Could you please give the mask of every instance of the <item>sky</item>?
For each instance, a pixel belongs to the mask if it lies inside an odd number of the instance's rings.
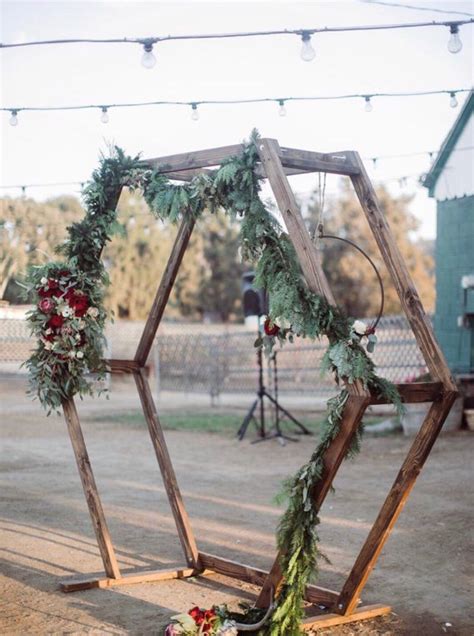
[[[50,106],[160,100],[244,99],[249,98],[455,89],[473,86],[473,26],[467,25],[459,30],[464,48],[456,56],[447,51],[448,29],[443,27],[355,33],[320,34],[312,38],[317,57],[310,63],[300,60],[301,39],[293,35],[239,39],[163,42],[154,48],[157,64],[151,71],[141,66],[142,49],[138,45],[100,44],[78,44],[16,48],[0,50],[1,78],[0,102],[3,107]],[[277,138],[281,145],[324,152],[356,150],[364,157],[371,179],[384,182],[393,193],[414,194],[411,209],[421,221],[419,237],[435,237],[435,203],[416,179],[430,167],[428,151],[437,150],[458,114],[465,97],[458,95],[459,108],[450,108],[448,95],[397,99],[373,99],[373,112],[366,113],[362,99],[333,102],[288,103],[286,117],[279,117],[277,104],[201,106],[199,121],[191,120],[189,107],[169,106],[110,110],[108,124],[100,123],[100,110],[60,112],[20,112],[18,127],[9,126],[9,113],[1,113],[1,145],[0,186],[85,181],[97,164],[98,156],[112,141],[132,154],[154,157],[241,142],[256,127],[263,136]],[[1,39],[3,43],[58,38],[113,38],[297,28],[462,19],[454,10],[474,14],[474,3],[452,0],[426,2],[415,0],[404,3],[438,11],[416,10],[361,1],[301,2],[152,2],[26,1],[1,2]],[[30,188],[26,194],[41,199],[63,193],[77,193],[78,185]],[[317,175],[292,177],[293,189],[303,196],[317,186]],[[417,156],[377,160],[376,167],[369,158],[420,152]],[[328,175],[327,197],[338,190],[338,178]],[[1,188],[0,193],[18,197],[20,190]],[[399,186],[398,177],[410,176],[406,184]]]

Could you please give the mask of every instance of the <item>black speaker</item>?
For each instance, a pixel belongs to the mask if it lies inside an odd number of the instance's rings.
[[[268,299],[265,290],[261,289],[256,289],[252,286],[255,276],[253,270],[242,274],[243,311],[245,317],[266,315],[268,312]]]

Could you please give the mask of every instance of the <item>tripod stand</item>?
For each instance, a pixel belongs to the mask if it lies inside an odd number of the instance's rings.
[[[279,404],[278,399],[278,385],[276,351],[272,354],[271,361],[273,363],[274,397],[267,391],[263,379],[263,358],[262,349],[260,346],[257,351],[258,377],[258,386],[257,397],[251,406],[244,419],[238,431],[237,436],[240,441],[244,438],[250,423],[253,419],[258,432],[259,438],[251,443],[263,441],[276,438],[281,445],[285,445],[285,440],[297,442],[298,440],[283,433],[280,424],[282,418],[286,417],[299,427],[298,433],[309,435],[312,433],[290,413]],[[275,408],[275,416],[274,427],[272,431],[267,433],[265,427],[265,409],[264,399],[266,397]],[[259,420],[255,417],[255,413],[259,405]]]

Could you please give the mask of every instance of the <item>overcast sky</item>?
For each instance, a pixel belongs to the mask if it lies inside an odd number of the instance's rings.
[[[318,56],[310,63],[300,59],[301,43],[297,36],[220,40],[166,42],[155,47],[157,65],[149,71],[140,65],[142,51],[138,45],[80,45],[28,47],[1,51],[2,107],[109,103],[154,100],[192,100],[452,89],[472,86],[472,26],[461,27],[462,51],[455,56],[447,51],[448,31],[445,27],[357,33],[322,34],[312,39]],[[100,111],[20,113],[18,127],[8,125],[9,113],[2,114],[1,185],[85,180],[96,165],[99,151],[111,140],[130,153],[142,152],[145,158],[240,142],[256,126],[263,136],[276,137],[282,145],[322,151],[353,149],[368,157],[437,150],[460,110],[450,108],[448,95],[399,99],[373,99],[373,112],[365,113],[363,101],[288,103],[286,117],[279,117],[277,105],[201,106],[199,121],[191,121],[189,108],[174,106],[111,110],[109,124],[100,123]],[[24,2],[2,1],[1,40],[6,42],[61,38],[142,37],[155,35],[315,27],[457,19],[463,16],[438,10],[474,12],[473,3],[448,0],[442,2],[413,0],[405,4],[436,8],[438,12],[389,7],[365,2],[208,2]],[[379,160],[376,168],[368,161],[370,176],[377,181],[412,175],[403,191],[417,193],[411,208],[422,221],[421,236],[435,236],[434,203],[416,183],[416,176],[429,168],[429,156]],[[30,189],[28,194],[39,198],[78,190],[75,186]],[[317,183],[317,175],[293,178],[295,190],[308,193]],[[387,182],[393,193],[401,192],[397,180]],[[328,179],[328,193],[337,189],[336,178]],[[0,190],[3,194],[18,195],[18,190]],[[460,106],[466,97],[458,96]]]

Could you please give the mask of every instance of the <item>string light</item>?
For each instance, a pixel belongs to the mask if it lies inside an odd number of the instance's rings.
[[[279,111],[278,112],[280,117],[285,117],[287,113],[284,100],[280,99],[281,100],[278,100],[279,107]]]
[[[217,105],[251,104],[278,103],[281,108],[281,101],[285,106],[287,102],[326,101],[336,101],[356,99],[364,99],[366,110],[369,110],[368,103],[371,107],[372,98],[404,98],[422,96],[429,96],[445,94],[449,95],[461,93],[471,92],[471,88],[458,88],[454,89],[391,93],[374,93],[370,95],[358,94],[343,94],[335,95],[274,97],[239,99],[234,99],[187,101],[157,101],[121,103],[102,105],[93,104],[87,105],[52,106],[38,107],[18,106],[14,108],[10,107],[1,107],[0,110],[11,114],[10,124],[14,126],[18,123],[16,119],[17,115],[20,111],[36,111],[41,112],[98,109],[104,114],[104,109],[108,112],[113,108],[129,108],[153,106],[191,106],[193,119],[198,119],[197,106],[202,104]]]
[[[450,31],[450,37],[448,41],[448,45],[447,46],[449,51],[453,54],[459,53],[463,46],[459,33],[459,25],[455,23],[449,25]]]
[[[192,107],[191,118],[194,122],[195,121],[199,120],[199,111],[198,113],[197,103],[192,103],[191,106]]]
[[[101,114],[102,112],[100,119],[103,124],[107,124],[109,121],[108,109],[105,106],[101,108]]]
[[[156,63],[156,58],[153,52],[153,40],[145,40],[143,43],[144,52],[141,59],[141,63],[144,68],[149,69],[153,68]]]
[[[366,96],[364,97],[365,101],[365,105],[364,108],[365,112],[372,112],[373,108],[373,106],[371,102],[371,98],[370,96]]]
[[[308,62],[312,61],[315,57],[316,53],[312,45],[311,38],[311,33],[307,31],[303,31],[301,38],[303,42],[300,55],[302,60]]]
[[[450,104],[451,108],[455,108],[458,106],[458,102],[456,97],[456,93],[455,92],[451,92],[450,95]]]

